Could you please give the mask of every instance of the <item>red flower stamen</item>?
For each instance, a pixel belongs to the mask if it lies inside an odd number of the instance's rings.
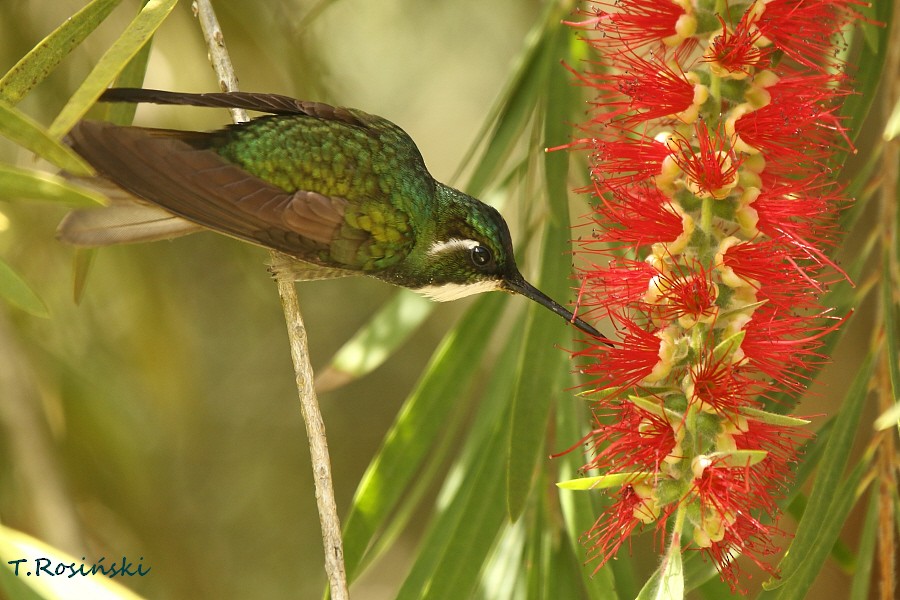
[[[701,14],[701,32],[689,0],[625,0],[593,3],[594,8],[579,25],[600,59],[583,63],[599,71],[579,75],[580,83],[596,92],[591,117],[569,148],[586,151],[591,165],[592,235],[579,241],[579,253],[604,265],[583,267],[579,298],[591,316],[605,314],[618,326],[618,340],[610,347],[588,343],[576,353],[595,404],[593,429],[584,441],[594,454],[583,470],[596,471],[607,489],[625,473],[629,480],[586,536],[589,558],[604,566],[638,525],[656,522],[656,532],[668,532],[672,550],[694,548],[707,553],[733,590],[738,588],[740,555],[775,573],[762,558],[775,553],[777,502],[786,488],[802,433],[760,410],[764,399],[784,394],[795,397],[804,390],[809,371],[823,362],[822,339],[842,323],[819,304],[827,285],[846,275],[826,256],[838,239],[837,215],[845,202],[829,171],[837,151],[853,151],[838,110],[848,81],[833,53],[842,28],[857,16],[853,10],[862,0],[773,0],[750,3],[740,17],[729,10]]]

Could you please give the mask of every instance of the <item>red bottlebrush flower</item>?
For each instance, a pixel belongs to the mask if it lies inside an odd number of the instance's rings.
[[[701,197],[723,198],[737,185],[737,171],[742,159],[737,157],[730,142],[726,141],[724,133],[718,130],[711,136],[705,122],[696,123],[693,141],[681,135],[674,137],[669,142],[677,149],[673,154],[673,159],[685,174],[687,183],[692,192]]]
[[[826,357],[816,352],[822,345],[822,336],[838,327],[843,322],[839,319],[829,327],[821,325],[824,315],[815,316],[787,314],[776,307],[763,306],[758,310],[745,329],[746,333],[742,346],[745,356],[753,367],[791,391],[800,391],[804,389],[808,369],[825,361]]]
[[[695,525],[694,542],[713,559],[723,578],[735,590],[737,583],[736,557],[749,556],[759,567],[774,574],[774,568],[758,558],[776,553],[777,549],[771,542],[771,538],[776,529],[760,521],[762,516],[775,517],[778,512],[777,506],[771,501],[771,491],[751,467],[720,467],[714,459],[702,472],[695,481],[693,491],[700,505],[700,519]],[[695,470],[699,470],[698,463],[702,464],[706,459],[695,461]]]
[[[656,307],[652,314],[658,319],[677,320],[683,327],[691,327],[694,323],[705,320],[709,322],[715,319],[718,309],[715,303],[718,295],[718,286],[711,278],[711,274],[699,264],[683,265],[675,262],[672,272],[660,276],[655,284],[656,292],[652,298]]]
[[[689,0],[624,0],[594,3],[595,11],[579,26],[600,32],[589,40],[603,72],[579,75],[581,83],[596,90],[595,109],[571,148],[589,153],[594,234],[579,243],[581,253],[606,265],[583,268],[579,297],[590,314],[607,314],[620,330],[613,347],[587,345],[577,353],[591,398],[596,396],[594,428],[586,438],[595,455],[586,466],[599,488],[617,488],[616,501],[587,534],[589,557],[604,565],[638,524],[654,523],[671,537],[667,556],[689,547],[707,552],[733,590],[738,587],[739,556],[746,556],[774,575],[762,558],[775,552],[777,504],[790,478],[802,421],[760,411],[761,401],[777,392],[801,393],[809,370],[823,361],[821,338],[841,324],[819,305],[826,285],[843,274],[826,255],[837,239],[837,217],[844,201],[828,170],[836,152],[853,149],[837,115],[846,78],[836,66],[832,51],[858,0],[776,0],[750,2],[742,14],[705,5],[700,32]]]
[[[750,515],[742,513],[724,530],[722,540],[713,542],[704,550],[714,562],[723,579],[734,592],[742,591],[738,588],[741,570],[737,559],[742,556],[749,558],[762,570],[777,578],[777,572],[771,564],[760,560],[760,557],[770,556],[778,553],[779,549],[772,541],[772,537],[786,534],[772,525],[767,525]]]
[[[591,149],[591,159],[594,165],[593,172],[596,182],[605,189],[614,190],[625,185],[645,181],[659,174],[664,160],[669,154],[669,148],[664,144],[651,139],[620,139],[607,141],[599,138],[583,139],[574,143],[571,147]]]
[[[696,110],[690,111],[697,104],[701,104],[707,97],[707,88],[692,80],[682,71],[677,71],[656,55],[646,59],[632,54],[621,54],[614,60],[617,71],[611,72],[605,70],[588,77],[587,83],[597,90],[598,95],[593,103],[602,111],[597,120],[614,121],[620,117],[627,125],[652,119],[669,118],[692,122],[696,117]]]
[[[665,355],[670,351],[670,343],[664,331],[656,333],[647,331],[631,321],[622,318],[622,324],[627,332],[623,339],[612,348],[601,348],[593,347],[583,351],[576,352],[575,356],[592,358],[596,361],[583,367],[582,372],[589,375],[599,374],[600,378],[593,384],[604,389],[626,389],[648,378],[655,378],[661,375],[668,367],[664,359]]]
[[[589,560],[597,560],[598,563],[594,570],[594,574],[613,556],[635,528],[645,522],[640,516],[647,515],[651,522],[655,517],[655,509],[652,505],[652,501],[641,497],[635,490],[633,485],[627,483],[618,493],[618,499],[605,513],[601,515],[592,527],[585,535],[585,542],[589,546],[588,555]]]
[[[738,378],[736,369],[730,362],[731,356],[727,354],[718,360],[711,351],[703,354],[702,362],[690,368],[690,399],[700,403],[702,410],[712,410],[721,415],[735,414],[738,408],[747,403],[746,396],[747,382]]]
[[[752,206],[758,218],[757,229],[773,239],[781,239],[786,247],[794,247],[793,256],[804,256],[814,261],[835,267],[822,251],[833,246],[837,231],[837,215],[846,203],[834,182],[815,177],[804,180],[790,180],[777,177],[763,179],[764,186]]]
[[[751,14],[747,12],[731,32],[724,19],[719,17],[723,32],[712,39],[704,55],[703,59],[711,64],[711,70],[715,73],[737,79],[742,79],[753,74],[755,69],[765,66],[764,53],[757,43],[761,35],[748,17]]]
[[[595,44],[602,45],[618,44],[626,48],[635,49],[653,43],[665,43],[669,45],[676,45],[692,34],[696,28],[696,20],[692,15],[691,2],[670,0],[618,0],[614,2],[591,2],[593,9],[582,13],[587,17],[583,21],[569,24],[582,28],[602,31],[602,36],[592,40]],[[613,9],[608,12],[605,8]]]
[[[832,269],[826,272],[825,265],[819,262],[803,261],[784,240],[772,239],[756,242],[740,242],[727,246],[722,256],[722,266],[726,277],[733,282],[732,275],[742,281],[755,290],[758,300],[765,301],[786,311],[809,311],[818,309],[817,296],[825,293],[827,285],[838,280],[838,274]],[[810,290],[814,290],[816,294],[809,294]]]
[[[764,38],[771,41],[773,45],[802,66],[814,71],[826,71],[835,64],[835,38],[848,23],[859,16],[851,6],[865,6],[864,2],[857,0],[774,0],[764,3],[755,3],[763,8],[755,24]]]
[[[622,311],[626,306],[640,303],[647,292],[652,279],[660,275],[659,271],[648,263],[630,260],[619,260],[611,262],[605,269],[597,268],[583,272],[579,305],[583,309],[601,309],[604,314],[614,311]]]
[[[605,229],[597,233],[596,239],[605,242],[616,242],[632,246],[642,246],[659,241],[674,242],[686,229],[685,218],[679,214],[670,201],[658,189],[647,186],[635,186],[615,190],[607,194],[602,194],[598,184],[597,224]],[[605,227],[608,223],[616,226]]]
[[[796,427],[789,427],[782,424],[775,425],[748,418],[746,428],[734,434],[733,439],[737,450],[762,450],[767,453],[766,458],[755,467],[762,480],[767,482],[767,486],[773,499],[777,494],[783,494],[786,490],[786,483],[791,477],[792,465],[797,459],[798,448],[802,440],[811,437],[802,430]]]
[[[598,469],[614,473],[641,472],[657,472],[662,462],[673,454],[678,442],[673,425],[662,414],[656,414],[641,408],[630,402],[609,406],[601,402],[594,410],[596,425],[591,441],[595,456],[583,469]],[[674,426],[680,428],[681,424],[677,422]]]
[[[752,149],[763,153],[780,172],[795,172],[799,163],[812,162],[824,167],[824,160],[832,155],[835,136],[843,134],[843,128],[834,113],[836,107],[825,107],[820,100],[801,96],[777,85],[769,89],[773,100],[765,106],[742,115],[734,123],[734,132],[745,145]]]

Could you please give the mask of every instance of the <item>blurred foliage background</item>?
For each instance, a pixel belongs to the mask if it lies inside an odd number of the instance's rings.
[[[54,229],[67,209],[59,204],[21,200],[0,191],[0,257],[28,282],[46,306],[46,319],[0,302],[0,521],[80,557],[142,557],[152,574],[121,582],[147,598],[315,598],[324,588],[321,546],[309,462],[280,305],[261,250],[208,232],[162,243],[108,248],[96,253],[80,304],[73,301],[73,249],[55,242]],[[574,443],[587,425],[566,352],[574,334],[551,315],[539,316],[520,298],[469,299],[437,307],[378,370],[320,396],[331,449],[339,511],[346,518],[358,484],[402,407],[438,347],[456,360],[445,372],[467,374],[431,383],[444,389],[450,418],[430,424],[444,434],[417,447],[425,458],[396,480],[400,498],[383,504],[384,520],[374,522],[384,552],[351,588],[357,598],[433,597],[606,597],[614,575],[620,593],[637,590],[656,565],[652,533],[633,546],[635,561],[616,561],[590,581],[576,538],[603,502],[595,497],[574,510],[552,485],[581,461],[578,451],[548,467],[545,457]],[[223,0],[214,2],[243,90],[273,92],[363,109],[397,122],[416,140],[433,175],[500,205],[512,227],[525,276],[564,292],[575,283],[559,272],[538,273],[566,250],[539,253],[540,239],[558,240],[568,217],[586,213],[585,201],[574,194],[548,210],[547,174],[562,168],[565,189],[583,183],[585,169],[544,165],[543,147],[568,141],[569,124],[583,118],[584,104],[559,61],[578,62],[586,51],[559,22],[575,4],[524,0],[384,1]],[[334,354],[398,292],[374,280],[359,278],[299,284],[314,368],[321,373]],[[154,36],[144,87],[197,92],[218,90],[190,4],[181,1]],[[141,6],[126,0],[15,107],[40,123],[49,125]],[[519,524],[507,527],[506,482],[507,425],[519,386],[541,368],[548,372],[532,388],[554,413],[536,418],[537,476],[521,464],[523,496]],[[5,72],[44,37],[86,4],[80,0],[0,2],[0,72]],[[496,508],[470,533],[492,554],[437,577],[448,556],[466,560],[465,537],[430,558],[419,545],[425,535],[442,537],[431,518],[459,500],[459,482],[482,473],[470,502]],[[798,414],[834,414],[877,326],[864,303]],[[210,130],[229,122],[223,110],[141,106],[135,121],[141,125]],[[878,100],[850,168],[860,171],[872,160],[886,116]],[[0,164],[54,172],[58,170],[12,142],[0,137]],[[835,560],[819,574],[814,585],[837,598],[849,589],[848,561]],[[458,336],[440,342],[463,313],[479,344]],[[451,577],[476,582],[459,590],[440,588]],[[856,230],[872,229],[877,214],[860,214]],[[466,161],[469,149],[487,140],[480,162]],[[847,261],[866,244],[860,236],[845,247]],[[709,583],[703,595],[716,598],[723,590]]]

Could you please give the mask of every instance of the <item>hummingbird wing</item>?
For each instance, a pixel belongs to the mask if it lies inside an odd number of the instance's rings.
[[[338,270],[369,271],[381,269],[386,261],[399,260],[407,249],[401,244],[386,253],[379,238],[384,228],[373,222],[372,213],[340,196],[307,189],[286,189],[248,171],[208,147],[216,134],[117,126],[107,123],[85,121],[78,124],[69,135],[68,142],[102,174],[132,194],[192,222],[229,235],[279,251],[314,265]],[[389,220],[404,221],[407,215],[394,211]]]

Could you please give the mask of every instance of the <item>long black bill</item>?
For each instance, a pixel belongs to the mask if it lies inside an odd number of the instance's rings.
[[[549,309],[591,336],[605,340],[608,339],[593,327],[553,300],[519,275],[519,278],[504,280],[503,287],[510,291],[524,296],[536,302]],[[606,340],[606,345],[611,345]]]

